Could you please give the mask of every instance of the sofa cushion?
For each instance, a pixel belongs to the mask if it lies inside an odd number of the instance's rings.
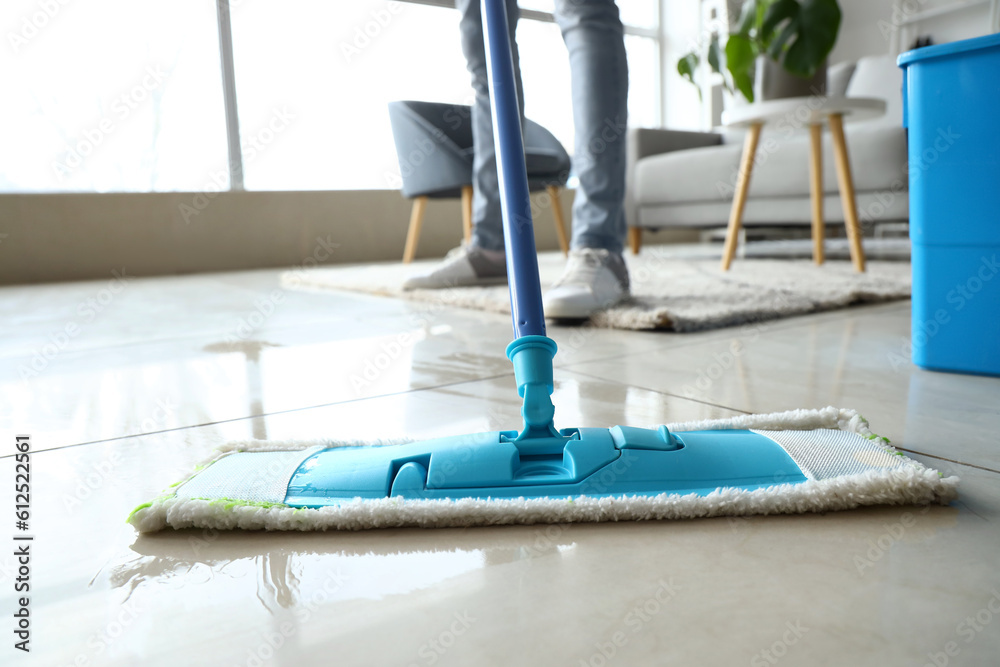
[[[827,70],[827,83],[826,94],[832,97],[839,97],[846,96],[847,87],[856,67],[856,63],[848,61],[829,66]]]
[[[687,202],[732,201],[742,149],[741,144],[725,144],[721,146],[673,152],[646,158],[637,162],[635,174],[635,197],[639,205]],[[787,139],[788,130],[765,126],[759,142],[750,187],[750,197],[809,197],[809,165],[810,147],[808,134],[800,130]],[[855,189],[859,191],[874,191],[905,187],[906,137],[902,127],[872,126],[862,123],[853,126],[849,123],[845,130]],[[830,134],[825,130],[823,145],[823,180],[825,193],[838,193],[838,189]]]
[[[887,107],[885,115],[860,123],[858,125],[886,125],[900,128],[902,124],[902,70],[896,64],[894,55],[864,56],[858,61],[847,87],[847,97],[871,97],[885,99]]]
[[[685,201],[710,201],[722,198],[718,182],[728,182],[729,174],[737,171],[741,153],[741,146],[737,144],[725,144],[720,146],[677,151],[645,158],[636,163],[635,180],[635,192],[637,203],[665,203]]]

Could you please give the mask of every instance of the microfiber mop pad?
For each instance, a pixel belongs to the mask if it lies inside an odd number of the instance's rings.
[[[830,407],[820,410],[803,410],[667,425],[668,430],[681,436],[691,431],[747,429],[773,440],[790,456],[807,480],[783,485],[780,478],[758,489],[722,488],[706,493],[664,493],[657,495],[601,495],[599,475],[589,493],[575,497],[543,497],[428,499],[393,497],[359,498],[320,508],[297,508],[285,504],[288,482],[300,465],[322,449],[358,445],[362,443],[233,443],[223,448],[205,465],[166,494],[134,510],[128,521],[142,532],[188,528],[264,530],[352,530],[411,526],[422,527],[459,527],[491,525],[673,519],[799,513],[849,509],[867,505],[946,504],[957,497],[958,477],[946,477],[901,454],[869,429],[867,421],[854,411]],[[374,448],[392,443],[369,444]],[[613,486],[613,478],[602,482]]]
[[[832,408],[654,427],[556,428],[552,401],[555,342],[546,336],[518,106],[504,2],[483,0],[483,15],[514,338],[506,350],[522,404],[523,429],[445,437],[404,444],[313,443],[236,445],[218,456],[164,497],[135,509],[129,520],[141,531],[175,528],[314,530],[418,526],[427,527],[661,519],[834,510],[865,505],[946,502],[955,497],[957,482],[902,456],[870,431],[866,421],[854,412]]]

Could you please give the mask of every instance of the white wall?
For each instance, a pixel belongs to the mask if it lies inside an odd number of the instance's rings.
[[[987,3],[957,11],[948,15],[936,17],[905,28],[904,36],[898,49],[893,50],[891,37],[894,27],[903,24],[904,19],[928,10],[954,3],[956,0],[907,0],[898,3],[902,9],[894,11],[895,0],[839,0],[843,15],[839,38],[830,58],[831,63],[854,60],[866,55],[897,53],[908,49],[916,35],[931,35],[936,43],[943,43],[985,35],[990,32],[990,5]]]
[[[957,2],[963,4],[971,0],[839,0],[843,16],[838,42],[830,56],[830,64],[856,60],[863,56],[900,52],[908,49],[916,35],[930,34],[937,44],[985,35],[1000,28],[991,29],[991,10],[989,2],[966,8],[947,15],[932,18],[913,25],[905,25],[905,19],[920,13]],[[660,0],[661,6],[662,70],[663,74],[662,99],[664,126],[673,129],[705,129],[712,124],[706,117],[696,89],[676,73],[676,61],[699,43],[700,10],[703,3],[699,0]],[[894,48],[893,33],[897,26],[902,26],[898,48]],[[731,4],[740,5],[739,0],[732,0]],[[893,9],[898,4],[902,9]]]

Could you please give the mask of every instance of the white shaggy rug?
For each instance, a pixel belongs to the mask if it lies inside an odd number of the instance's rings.
[[[905,262],[869,262],[866,273],[856,273],[848,261],[830,261],[819,267],[808,260],[736,259],[729,272],[721,272],[718,259],[683,259],[668,249],[652,246],[637,256],[625,253],[632,283],[632,299],[596,314],[590,320],[597,327],[633,330],[661,329],[682,332],[710,329],[842,308],[855,304],[905,299],[910,297],[910,264]],[[404,291],[400,288],[407,277],[436,265],[437,259],[410,264],[392,263],[292,270],[282,276],[282,285],[289,288],[345,290],[500,313],[510,313],[507,286]],[[559,252],[539,253],[539,268],[543,289],[552,284],[561,273],[566,261]]]

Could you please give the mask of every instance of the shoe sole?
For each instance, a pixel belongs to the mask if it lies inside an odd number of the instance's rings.
[[[589,307],[578,305],[560,303],[542,304],[547,318],[555,319],[578,320],[589,319],[593,314],[620,304],[628,299],[629,295],[625,294],[615,301],[604,305]]]
[[[589,319],[592,314],[601,308],[590,309],[554,306],[543,306],[546,318],[572,320],[580,320]]]

